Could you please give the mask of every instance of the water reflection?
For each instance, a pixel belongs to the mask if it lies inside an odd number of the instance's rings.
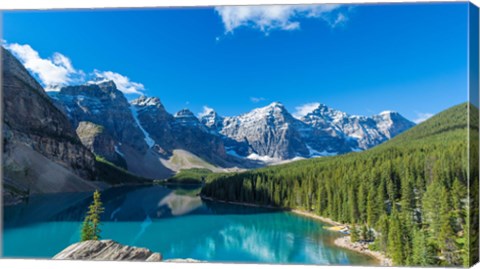
[[[162,253],[165,258],[190,258],[207,261],[326,264],[376,264],[371,258],[338,248],[331,244],[333,240],[338,235],[322,228],[323,224],[313,220],[288,213],[269,209],[225,204],[201,200],[197,195],[199,189],[168,188],[159,186],[131,187],[110,189],[101,193],[106,212],[102,215],[102,236],[125,244],[148,248]],[[88,205],[91,201],[91,193],[63,195],[49,195],[32,197],[29,203],[5,208],[4,253],[6,257],[51,257],[67,246],[78,241],[80,228]]]

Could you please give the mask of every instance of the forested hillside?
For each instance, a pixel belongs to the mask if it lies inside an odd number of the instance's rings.
[[[469,265],[468,252],[468,199],[467,102],[444,111],[389,141],[370,150],[339,156],[306,160],[239,173],[222,175],[208,182],[202,191],[203,195],[223,200],[252,203],[305,210],[342,222],[352,224],[365,230],[372,229],[366,239],[374,239],[375,243],[370,246],[387,253],[396,265]],[[478,178],[478,174],[471,175]]]

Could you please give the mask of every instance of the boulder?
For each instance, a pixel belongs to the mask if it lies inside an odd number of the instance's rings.
[[[162,255],[159,253],[153,252],[148,249],[122,245],[112,240],[88,240],[71,245],[53,257],[56,260],[90,260],[113,261],[140,261],[155,262],[162,261]]]

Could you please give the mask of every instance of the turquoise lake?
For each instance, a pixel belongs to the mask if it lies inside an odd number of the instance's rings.
[[[156,252],[161,252],[165,259],[188,258],[212,262],[320,264],[378,265],[377,261],[370,257],[337,247],[333,244],[333,240],[340,235],[325,229],[321,222],[287,212],[268,209],[226,204],[201,200],[196,194],[199,190],[158,186],[124,187],[105,190],[102,194],[105,212],[102,216],[102,238],[111,239],[124,244],[148,248]],[[25,203],[4,208],[3,257],[17,257],[50,258],[71,244],[79,241],[81,225],[87,208],[92,198],[92,193],[71,193],[33,196]]]

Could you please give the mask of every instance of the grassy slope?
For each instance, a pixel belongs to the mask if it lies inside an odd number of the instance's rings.
[[[208,169],[204,168],[192,168],[190,169],[184,169],[180,170],[177,174],[167,180],[168,183],[173,183],[194,184],[198,184],[202,183],[202,180],[206,180],[209,175],[212,174],[212,171]]]

